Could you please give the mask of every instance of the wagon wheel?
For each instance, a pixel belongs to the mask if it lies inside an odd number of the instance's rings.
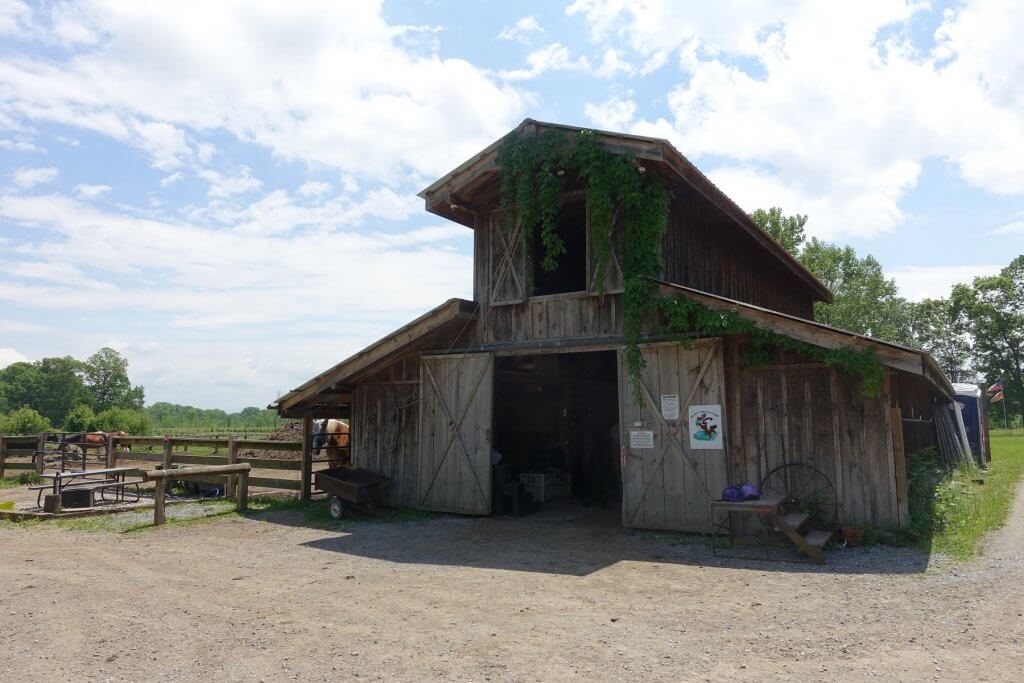
[[[810,516],[812,523],[823,529],[832,529],[836,526],[838,518],[838,497],[834,486],[825,474],[815,467],[800,463],[783,464],[770,471],[761,482],[760,487],[763,495],[778,495],[783,497],[782,508],[784,512],[804,512]]]
[[[342,501],[338,496],[333,496],[330,501],[329,506],[329,512],[332,518],[337,519],[343,518],[344,514],[344,506]]]

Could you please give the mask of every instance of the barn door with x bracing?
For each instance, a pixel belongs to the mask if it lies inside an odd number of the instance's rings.
[[[620,418],[622,445],[623,525],[631,527],[699,532],[712,530],[710,502],[719,496],[727,480],[724,419],[729,417],[721,414],[724,394],[724,374],[720,338],[696,340],[688,347],[673,342],[642,346],[645,367],[642,372],[641,399],[638,404],[624,362],[624,352],[619,352]],[[718,428],[713,430],[714,437],[706,436],[701,448],[691,448],[691,434],[703,428],[698,424],[689,424],[689,406],[718,406]]]
[[[496,305],[516,303],[523,303],[527,298],[526,282],[526,248],[523,231],[520,223],[512,212],[508,211],[490,213],[489,232],[490,303]]]
[[[419,507],[426,510],[470,514],[489,514],[491,510],[491,436],[493,397],[493,356],[485,353],[455,356],[423,357],[421,361],[421,385],[419,451]]]

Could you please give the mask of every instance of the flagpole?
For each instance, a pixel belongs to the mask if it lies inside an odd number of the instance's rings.
[[[1003,388],[1003,399],[1004,425],[1004,429],[1009,429],[1008,425],[1007,412],[1007,405],[1008,400],[1006,396],[1005,384],[1002,378],[1000,378],[1000,382]]]

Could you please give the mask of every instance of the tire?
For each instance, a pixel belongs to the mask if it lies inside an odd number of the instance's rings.
[[[332,518],[337,519],[342,519],[344,515],[344,505],[340,498],[333,496],[330,501],[329,506],[329,512]]]

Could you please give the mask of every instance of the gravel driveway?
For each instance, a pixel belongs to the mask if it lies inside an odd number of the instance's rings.
[[[1009,525],[991,538],[985,557],[960,565],[909,551],[884,548],[834,551],[827,567],[714,559],[705,545],[662,534],[629,532],[597,513],[568,521],[556,518],[492,519],[443,518],[401,523],[351,523],[333,531],[306,527],[297,513],[269,513],[249,519],[227,518],[125,534],[3,527],[0,536],[0,680],[333,680],[338,678],[516,680],[656,678],[698,680],[818,679],[887,677],[908,680],[1020,680],[1024,673],[1024,500],[1019,496]]]

